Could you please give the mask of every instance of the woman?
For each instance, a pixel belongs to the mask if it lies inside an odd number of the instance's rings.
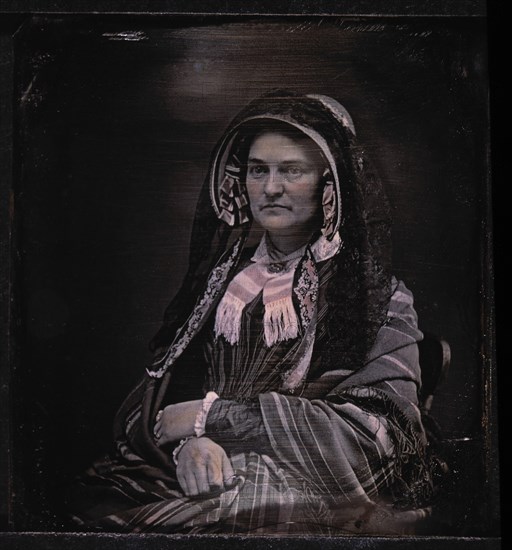
[[[425,456],[426,442],[417,401],[420,378],[417,343],[421,338],[410,292],[389,273],[389,216],[382,186],[356,142],[353,122],[344,108],[330,97],[313,95],[302,96],[280,89],[253,101],[235,118],[216,147],[197,210],[192,237],[190,266],[183,286],[166,311],[164,325],[153,341],[154,362],[120,409],[115,422],[116,455],[97,462],[81,479],[72,506],[75,522],[87,529],[196,533],[399,533],[406,521],[421,516],[432,487]]]

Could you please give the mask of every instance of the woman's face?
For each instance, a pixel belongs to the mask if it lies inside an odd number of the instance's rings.
[[[252,144],[249,151],[246,182],[253,217],[269,234],[298,235],[303,233],[306,239],[319,223],[320,199],[320,181],[324,165],[320,151],[309,137],[299,138],[291,137],[275,131],[270,131],[259,135]]]

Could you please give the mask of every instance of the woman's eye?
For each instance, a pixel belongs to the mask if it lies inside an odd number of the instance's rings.
[[[266,174],[267,171],[265,167],[256,165],[257,166],[250,166],[249,169],[249,173],[251,177],[256,178],[261,177]]]
[[[302,168],[297,166],[291,166],[287,168],[287,174],[291,177],[297,178],[298,177],[302,176],[304,172]]]

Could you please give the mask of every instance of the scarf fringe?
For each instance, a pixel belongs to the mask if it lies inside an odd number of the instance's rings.
[[[236,344],[239,341],[242,314],[246,304],[237,297],[228,291],[227,291],[217,308],[214,328],[216,337],[223,336],[232,345]]]
[[[297,316],[291,297],[287,297],[265,304],[264,323],[264,333],[267,346],[270,347],[276,343],[286,340],[296,338],[299,333],[299,328]]]

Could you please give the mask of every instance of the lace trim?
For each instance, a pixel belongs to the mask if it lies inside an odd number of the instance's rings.
[[[297,298],[303,330],[310,324],[314,314],[318,293],[318,276],[315,265],[309,256],[306,261],[302,262],[300,274],[294,292]]]
[[[213,269],[207,281],[206,290],[198,301],[187,321],[179,331],[177,336],[165,355],[159,362],[163,361],[163,365],[159,369],[155,370],[150,368],[146,369],[149,375],[154,378],[161,378],[168,369],[183,352],[197,332],[215,300],[222,289],[228,274],[233,266],[241,245],[242,238],[239,238],[234,247],[232,252],[226,261]],[[182,329],[186,326],[185,330]]]

